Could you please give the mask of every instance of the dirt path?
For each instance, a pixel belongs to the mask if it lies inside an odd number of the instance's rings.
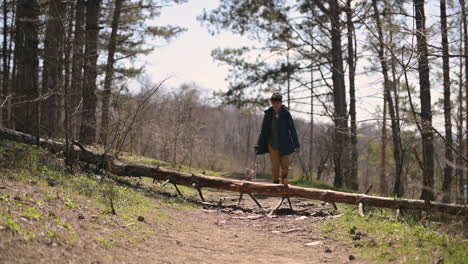
[[[155,255],[160,263],[328,263],[347,263],[350,249],[334,240],[323,236],[316,225],[311,225],[306,219],[298,220],[292,217],[287,217],[250,219],[245,215],[239,216],[211,211],[205,213],[187,212],[175,212],[179,219],[183,219],[184,228],[178,231],[166,230],[157,239],[143,246],[142,250],[148,249],[152,252],[159,252]],[[314,246],[305,246],[304,244],[312,242]],[[142,254],[141,261],[146,261]]]
[[[276,197],[257,196],[264,209],[259,210],[247,195],[244,199],[241,208],[236,207],[238,194],[225,192],[213,191],[204,193],[212,204],[197,204],[194,209],[183,209],[158,205],[158,210],[163,211],[168,221],[160,221],[145,214],[145,221],[139,223],[149,235],[141,237],[132,233],[132,229],[122,226],[118,217],[95,217],[100,213],[86,206],[86,201],[76,201],[84,205],[72,210],[65,208],[59,201],[49,200],[47,208],[39,208],[45,212],[53,211],[58,219],[65,219],[77,233],[74,243],[52,243],[45,239],[36,239],[26,241],[13,233],[0,230],[0,263],[335,263],[362,262],[358,260],[349,261],[353,250],[350,246],[326,236],[320,229],[318,222],[335,217],[326,213],[330,210],[325,206],[302,200],[293,199],[294,215],[288,208],[287,202],[273,217],[267,217],[268,213],[280,200]],[[45,193],[51,193],[26,184],[15,183],[14,188],[1,190],[3,197],[32,197],[31,201],[46,200]],[[51,223],[29,220],[17,214],[17,223],[32,230],[40,230]],[[115,243],[107,247],[95,239],[102,234],[114,234]],[[122,234],[120,240],[116,234]],[[222,201],[217,206],[215,201]],[[15,208],[10,206],[7,211]]]

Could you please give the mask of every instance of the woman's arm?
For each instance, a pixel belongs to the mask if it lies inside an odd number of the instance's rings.
[[[297,149],[300,147],[294,122],[292,117],[290,113],[288,111],[288,123],[289,131],[293,141],[294,148]]]
[[[263,146],[265,141],[267,127],[266,129],[267,124],[266,115],[265,113],[263,120],[260,134],[258,139],[257,146]]]

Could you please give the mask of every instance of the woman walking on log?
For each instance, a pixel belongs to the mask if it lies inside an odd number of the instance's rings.
[[[296,152],[299,152],[300,145],[298,139],[294,122],[291,115],[286,106],[282,105],[282,95],[279,93],[273,93],[270,99],[271,107],[264,111],[265,113],[260,134],[257,145],[255,148],[257,156],[258,155],[269,153],[272,165],[272,177],[273,183],[280,183],[279,179],[280,171],[281,173],[282,184],[288,185],[289,154]]]

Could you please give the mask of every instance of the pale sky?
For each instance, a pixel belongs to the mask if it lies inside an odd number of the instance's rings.
[[[211,51],[219,47],[237,47],[245,45],[249,41],[245,38],[234,35],[228,32],[224,32],[218,35],[211,36],[206,29],[195,18],[203,12],[203,8],[212,9],[218,6],[218,0],[189,0],[187,3],[164,8],[160,17],[155,20],[155,23],[162,25],[177,25],[188,29],[188,30],[172,40],[166,45],[157,49],[144,59],[147,64],[146,71],[153,79],[163,79],[168,78],[170,79],[166,82],[168,86],[178,86],[184,83],[194,83],[203,88],[210,91],[221,90],[227,90],[227,82],[225,81],[228,71],[228,67],[216,63],[211,56]]]

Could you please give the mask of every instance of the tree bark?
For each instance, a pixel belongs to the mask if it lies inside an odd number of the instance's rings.
[[[7,94],[11,94],[13,97],[13,92],[15,84],[16,72],[16,61],[13,50],[13,44],[15,37],[14,31],[15,25],[16,15],[15,6],[13,2],[11,7],[12,15],[10,25],[10,37],[8,47],[8,58],[7,69],[11,69],[10,82],[7,89]],[[9,97],[7,101],[6,118],[7,118],[6,123],[9,128],[14,128],[14,123],[12,119],[12,97]]]
[[[347,111],[345,81],[344,76],[341,39],[341,33],[340,8],[337,0],[330,0],[329,3],[330,7],[328,11],[330,14],[331,26],[332,62],[333,97],[334,103],[334,117],[335,129],[334,133],[335,137],[334,148],[334,166],[335,173],[334,186],[339,187],[343,187],[343,179],[345,175],[348,175],[349,169],[349,148],[348,150],[349,143],[348,122]]]
[[[452,171],[453,155],[451,147],[453,143],[452,134],[451,111],[452,108],[450,99],[451,95],[450,86],[450,77],[449,54],[449,48],[447,32],[447,25],[446,2],[445,0],[440,0],[440,10],[442,43],[443,59],[443,75],[444,97],[444,110],[445,132],[446,141],[445,152],[445,157],[446,161],[445,163],[442,187],[442,202],[446,203],[450,202],[450,185],[452,177]]]
[[[464,69],[465,79],[464,83],[465,87],[465,117],[468,121],[468,30],[466,10],[466,5],[465,0],[460,0],[460,2],[462,13],[463,36],[464,47],[465,65]],[[465,150],[465,157],[468,157],[468,140],[468,126],[468,122],[465,122],[465,140],[464,144]],[[460,179],[461,180],[460,185],[461,190],[463,190],[465,182],[464,181],[464,176],[468,175],[465,171]],[[468,165],[466,162],[464,167],[467,167]],[[462,191],[462,197],[464,191]]]
[[[61,97],[63,96],[61,92],[63,84],[63,65],[64,47],[65,25],[65,6],[62,2],[62,0],[49,0],[46,31],[44,43],[44,64],[42,74],[42,94],[48,98],[43,101],[45,107],[41,107],[42,111],[41,115],[42,119],[41,123],[44,125],[44,129],[47,135],[52,136],[58,136],[59,128],[63,127],[63,124],[60,124],[60,114],[62,110],[60,106]]]
[[[17,8],[15,50],[16,69],[15,86],[14,90],[15,94],[14,121],[16,130],[32,134],[36,133],[37,126],[38,128],[36,107],[37,102],[32,101],[38,98],[39,93],[38,86],[38,21],[39,7],[36,0],[19,0],[17,3]]]
[[[110,110],[110,104],[112,92],[112,79],[113,79],[115,56],[117,40],[117,35],[119,24],[122,4],[123,0],[116,0],[114,9],[112,25],[111,33],[108,45],[108,55],[106,67],[106,71],[102,101],[102,118],[100,130],[100,142],[106,145],[107,143],[107,133],[110,120],[109,116]]]
[[[372,1],[374,12],[374,20],[377,26],[378,34],[378,38],[379,44],[378,49],[379,59],[381,64],[383,77],[384,77],[384,97],[387,101],[391,122],[393,145],[393,153],[395,164],[395,181],[393,190],[393,194],[398,197],[402,196],[404,192],[402,181],[402,152],[400,132],[400,126],[395,113],[395,108],[392,97],[391,92],[391,83],[388,74],[388,66],[387,62],[385,58],[385,48],[383,32],[376,0]]]
[[[387,162],[386,158],[387,136],[386,119],[387,113],[387,109],[386,96],[384,92],[383,109],[382,131],[381,142],[381,166],[379,183],[380,185],[380,192],[385,195],[387,194],[386,177],[386,168]],[[370,143],[369,141],[368,144]]]
[[[70,95],[70,106],[71,112],[70,119],[71,133],[74,138],[78,137],[80,114],[79,116],[80,103],[82,96],[83,87],[83,83],[84,45],[84,36],[85,8],[85,0],[77,0],[76,6],[75,23],[73,45],[72,71]]]
[[[83,143],[88,144],[94,143],[96,139],[96,111],[97,99],[96,94],[97,86],[96,82],[97,76],[98,42],[99,24],[98,26],[100,4],[101,0],[97,0],[93,1],[86,1],[86,22],[85,45],[85,57],[83,93],[83,107],[81,121],[80,139]]]
[[[357,205],[361,203],[366,206],[399,209],[420,209],[433,212],[436,211],[457,215],[466,213],[468,208],[464,205],[460,204],[447,204],[428,201],[409,199],[398,199],[386,197],[371,196],[363,194],[357,194],[310,188],[306,188],[289,185],[262,183],[206,176],[201,174],[197,175],[186,173],[155,166],[135,163],[128,163],[107,157],[103,160],[103,154],[98,152],[83,150],[75,146],[74,151],[77,153],[80,160],[86,162],[99,166],[104,163],[108,165],[105,169],[116,175],[134,177],[147,177],[163,181],[169,180],[171,183],[200,188],[204,187],[246,193],[254,193],[277,196],[288,197],[296,197],[333,202],[352,204]],[[0,138],[28,144],[35,144],[35,138],[29,135],[0,127]],[[62,152],[64,148],[64,144],[56,141],[41,139],[40,145],[45,148],[54,153]]]
[[[351,150],[350,171],[349,176],[347,182],[347,188],[354,190],[358,190],[358,160],[357,137],[356,108],[355,87],[355,48],[353,44],[354,40],[354,25],[352,20],[353,14],[351,7],[352,0],[347,0],[346,7],[347,20],[348,56],[349,78],[350,107],[351,128],[350,135]]]
[[[0,94],[0,104],[2,104],[5,99],[8,95],[7,89],[8,89],[9,78],[8,55],[8,1],[4,0],[3,3],[3,46],[2,53],[3,69],[2,84]],[[4,126],[3,122],[4,118],[5,110],[4,106],[0,106],[0,127]]]
[[[311,74],[310,79],[311,77],[310,84],[311,95],[310,108],[310,122],[309,127],[310,125],[309,136],[310,140],[309,145],[309,180],[311,181],[313,180],[314,162],[314,68],[313,64],[314,62],[315,61],[311,60],[310,73]],[[313,37],[311,39],[311,54],[313,51]],[[313,36],[313,28],[312,28],[311,32],[311,36]]]
[[[434,200],[434,155],[432,122],[431,99],[428,53],[426,38],[425,19],[424,0],[414,0],[416,27],[417,46],[418,56],[418,67],[420,91],[421,113],[421,131],[423,151],[423,186],[421,195],[421,199],[426,200]]]

